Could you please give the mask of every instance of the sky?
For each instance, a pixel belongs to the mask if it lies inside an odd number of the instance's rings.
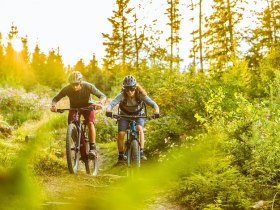
[[[105,48],[102,44],[104,40],[101,33],[111,33],[111,24],[107,19],[113,15],[114,4],[116,0],[101,0],[97,1],[93,0],[0,0],[0,32],[2,33],[4,45],[7,40],[7,36],[12,24],[17,25],[20,37],[28,37],[29,52],[33,52],[37,42],[42,52],[46,54],[53,49],[57,50],[58,46],[65,66],[69,65],[73,66],[79,59],[83,59],[86,65],[92,58],[94,53],[100,64],[105,54]],[[159,22],[157,27],[167,33],[169,30],[166,25],[167,18],[164,14],[166,9],[166,1],[160,0],[142,0],[142,8],[146,10],[140,12],[148,18],[145,23],[150,24],[155,17]],[[180,44],[180,57],[184,59],[186,64],[188,63],[189,47],[191,38],[190,35],[191,29],[189,20],[186,13],[186,5],[182,6],[181,11],[183,18],[181,25],[181,30],[180,34],[183,38]],[[207,0],[209,8],[212,0]],[[141,1],[141,0],[135,1],[131,0],[132,4]],[[164,42],[167,35],[162,37]],[[150,6],[144,7],[146,2]]]
[[[104,55],[104,51],[102,33],[110,33],[111,26],[107,18],[112,16],[113,5],[116,0],[105,0],[101,1],[87,0],[0,0],[0,31],[2,34],[4,45],[7,40],[7,36],[12,24],[17,25],[20,37],[28,36],[29,50],[32,53],[37,42],[42,52],[46,54],[52,49],[57,49],[59,46],[59,51],[62,56],[63,61],[65,65],[74,65],[81,57],[87,64],[95,52],[97,59],[101,59]]]
[[[113,14],[114,5],[117,0],[105,0],[101,1],[87,0],[0,0],[0,32],[2,33],[4,45],[7,41],[7,36],[13,23],[18,29],[19,33],[19,37],[25,37],[27,34],[29,50],[32,54],[37,42],[42,53],[43,52],[47,55],[49,51],[53,49],[58,50],[58,46],[65,66],[69,65],[73,66],[79,59],[83,59],[86,65],[91,60],[94,53],[100,63],[105,54],[105,48],[102,44],[104,40],[101,33],[111,33],[111,25],[108,20]],[[158,23],[161,30],[165,30],[167,20],[164,14],[166,7],[166,1],[154,1],[142,0],[142,8],[146,9],[141,11],[145,16],[153,18],[146,19],[148,25],[155,18],[159,19]],[[141,0],[137,1],[131,1],[131,6],[139,6],[134,4],[141,2]],[[149,8],[144,6],[145,3],[149,4]]]

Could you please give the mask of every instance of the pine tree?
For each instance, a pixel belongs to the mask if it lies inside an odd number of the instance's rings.
[[[180,62],[179,53],[179,49],[178,45],[181,39],[181,38],[179,35],[180,26],[181,22],[181,15],[178,8],[179,6],[179,0],[167,0],[168,5],[169,5],[167,9],[165,14],[166,14],[169,20],[170,21],[166,24],[169,26],[170,26],[170,36],[165,40],[168,41],[170,44],[170,70],[173,70],[173,63],[175,62],[177,63],[177,67],[179,67],[179,60]],[[174,52],[174,48],[177,47],[177,51],[176,55]]]
[[[3,74],[4,68],[3,69],[4,62],[4,47],[2,43],[2,34],[0,31],[0,77],[1,79]]]
[[[116,0],[116,10],[113,11],[113,15],[111,18],[107,18],[112,25],[112,31],[111,35],[102,33],[104,40],[103,45],[107,48],[105,49],[106,53],[105,60],[109,66],[113,66],[113,64],[121,64],[122,69],[125,70],[126,63],[128,62],[128,58],[131,57],[132,51],[132,45],[133,35],[131,34],[132,28],[132,24],[128,21],[131,20],[131,14],[134,8],[130,8],[129,5],[130,0]]]
[[[26,89],[30,89],[36,83],[36,79],[34,73],[30,64],[30,55],[28,47],[28,38],[26,35],[25,37],[21,37],[22,46],[22,50],[19,53],[19,58],[18,62],[20,62],[20,72],[19,72],[21,79],[22,77],[22,82],[21,82]]]
[[[279,51],[280,45],[280,6],[280,2],[272,0],[266,0],[267,6],[262,12],[256,13],[258,21],[257,27],[250,31],[252,36],[249,36],[247,40],[251,45],[248,58],[250,61],[250,66],[255,67],[259,66],[260,61],[268,54],[275,54],[274,58],[271,56],[272,62],[277,63],[279,60],[279,58],[275,52]]]
[[[20,83],[20,78],[18,74],[17,55],[17,54],[12,44],[13,39],[17,38],[18,34],[18,32],[17,25],[16,27],[13,23],[11,26],[11,28],[8,34],[8,40],[7,45],[5,50],[4,65],[4,70],[2,75],[4,81],[10,84],[15,85]]]
[[[205,26],[207,30],[205,34],[207,48],[206,49],[206,58],[215,70],[213,71],[223,71],[225,67],[232,64],[237,55],[237,48],[240,42],[239,35],[236,26],[241,22],[243,15],[244,5],[242,4],[245,0],[214,0],[212,7],[214,12],[208,17],[206,17],[206,22]]]
[[[138,18],[136,12],[133,16],[134,20],[134,24],[133,28],[134,32],[134,45],[132,50],[136,53],[132,53],[136,56],[132,56],[132,59],[135,60],[135,67],[137,72],[139,69],[139,67],[140,53],[143,47],[143,45],[145,38],[145,33],[146,25],[144,26],[142,32],[141,30],[139,35],[137,30],[142,28],[138,28],[137,22],[138,24]]]
[[[33,73],[34,74],[37,81],[41,84],[45,84],[44,80],[44,76],[46,69],[46,56],[45,54],[40,52],[40,49],[38,43],[37,43],[32,54],[31,66]]]
[[[59,52],[59,47],[56,51],[52,49],[49,53],[46,64],[46,70],[44,73],[44,84],[51,87],[57,88],[61,87],[66,80],[67,79],[66,74],[66,72],[64,66],[62,62],[62,58]]]
[[[87,79],[88,75],[88,71],[85,64],[83,59],[79,59],[73,67],[73,71],[74,70],[80,71],[83,76]]]
[[[197,64],[198,63],[196,60],[198,57],[200,69],[201,72],[204,72],[203,62],[203,48],[204,50],[203,41],[203,27],[202,29],[203,23],[203,15],[202,10],[203,6],[202,4],[202,0],[199,0],[198,3],[197,3],[192,0],[189,6],[189,7],[194,14],[194,16],[189,20],[192,22],[196,21],[195,16],[197,14],[196,10],[198,6],[198,28],[193,28],[195,29],[191,32],[192,38],[192,47],[190,50],[190,55],[189,57],[193,59],[193,61],[192,65],[194,69],[195,73],[196,72]]]

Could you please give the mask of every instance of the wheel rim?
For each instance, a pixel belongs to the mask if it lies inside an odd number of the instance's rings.
[[[66,151],[68,168],[70,173],[76,173],[78,170],[79,165],[80,155],[79,151],[77,151],[75,143],[77,141],[78,137],[76,126],[73,124],[69,124],[68,127],[66,141]]]
[[[90,175],[96,176],[98,172],[98,157],[93,158],[95,159],[88,159],[88,164],[89,162],[88,166],[89,174],[92,174]]]

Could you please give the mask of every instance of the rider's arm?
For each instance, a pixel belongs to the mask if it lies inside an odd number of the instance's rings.
[[[156,102],[155,102],[148,96],[146,95],[142,97],[142,100],[147,104],[153,108],[154,114],[159,114],[159,108]]]
[[[124,96],[122,91],[121,93],[120,93],[110,102],[108,107],[106,107],[112,109],[113,108],[122,101],[122,100]]]
[[[98,89],[97,89],[95,85],[91,84],[88,83],[90,87],[91,94],[92,94],[98,97],[99,98],[99,102],[102,106],[105,102],[106,100],[106,95],[103,93]]]
[[[61,100],[62,98],[66,96],[65,89],[67,88],[64,88],[52,99],[51,106],[50,110],[53,112],[56,112],[57,108],[56,107],[57,102]]]
[[[106,116],[110,116],[112,115],[111,111],[116,105],[120,103],[123,98],[124,97],[122,92],[118,94],[109,104],[106,109]]]

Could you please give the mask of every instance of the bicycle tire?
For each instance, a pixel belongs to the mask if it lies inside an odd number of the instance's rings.
[[[72,123],[71,122],[68,126],[66,138],[66,153],[67,163],[68,169],[71,174],[75,173],[78,171],[80,156],[79,158],[79,153],[76,148],[76,143],[78,140],[78,133],[76,125],[75,125]]]
[[[139,142],[135,139],[133,140],[132,141],[130,145],[130,164],[132,168],[139,168],[140,166],[140,149]]]
[[[86,173],[89,174],[94,175],[92,176],[96,176],[98,171],[98,158],[97,156],[92,159],[88,158],[87,159],[85,162]]]

